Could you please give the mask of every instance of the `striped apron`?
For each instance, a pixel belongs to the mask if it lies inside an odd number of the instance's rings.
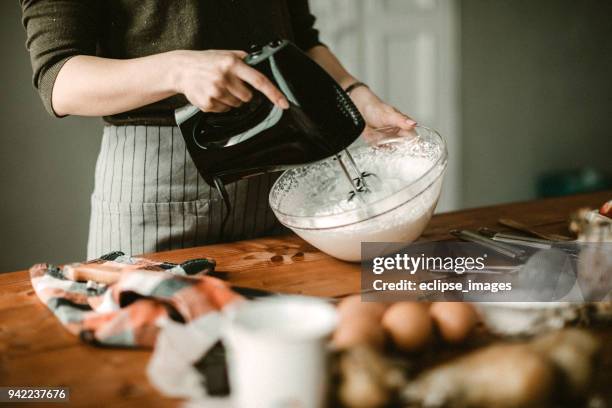
[[[202,245],[216,242],[246,239],[282,231],[268,204],[268,193],[277,176],[268,174],[239,181],[226,186],[232,203],[232,211],[221,236],[221,224],[226,211],[222,199],[216,191],[204,182],[187,151],[178,127],[168,126],[105,126],[100,151],[95,170],[95,185],[91,200],[91,212],[87,254],[89,260],[112,251],[121,251],[131,255]]]

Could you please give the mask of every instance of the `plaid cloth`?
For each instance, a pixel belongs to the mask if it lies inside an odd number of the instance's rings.
[[[214,261],[207,259],[194,259],[179,265],[126,256],[119,251],[80,265],[97,264],[103,268],[107,262],[110,270],[120,264],[126,265],[126,271],[121,273],[117,281],[109,285],[99,285],[92,282],[77,282],[67,279],[64,273],[66,269],[47,264],[37,264],[30,268],[32,286],[40,299],[55,315],[69,331],[89,343],[102,346],[153,347],[164,321],[168,319],[184,323],[192,321],[206,314],[220,311],[227,305],[243,298],[232,291],[227,283],[219,279],[205,275],[214,269]]]

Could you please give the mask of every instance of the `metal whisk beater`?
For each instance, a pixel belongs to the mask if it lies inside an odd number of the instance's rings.
[[[342,153],[336,155],[335,157],[352,187],[348,200],[350,201],[356,197],[361,201],[364,202],[361,193],[369,193],[371,191],[366,182],[366,177],[373,177],[379,180],[379,177],[374,173],[360,170],[348,149],[344,149],[343,153],[347,156],[348,167],[341,157]],[[390,126],[373,129],[376,132],[398,131],[398,127]],[[405,140],[405,136],[401,136],[399,137],[386,139],[387,144],[396,140]],[[412,139],[414,141],[420,140],[419,134],[415,133]],[[430,130],[430,129],[420,125],[416,127]],[[351,170],[355,174],[351,176]]]
[[[348,150],[345,148],[344,153],[348,159],[348,167],[339,153],[336,158],[346,177],[351,185],[352,189],[349,193],[349,201],[356,197],[363,201],[361,197],[360,193],[368,193],[372,190],[369,189],[365,179],[372,176],[377,177],[374,173],[363,171],[359,169],[354,159]],[[351,171],[353,172],[355,176],[351,175]]]

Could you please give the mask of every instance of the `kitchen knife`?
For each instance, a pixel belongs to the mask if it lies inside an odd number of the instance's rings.
[[[498,223],[509,228],[522,232],[527,233],[536,237],[548,240],[559,241],[572,241],[572,238],[557,234],[548,234],[537,231],[530,227],[518,221],[512,219],[504,218],[498,219]]]
[[[495,241],[502,242],[510,244],[526,246],[541,249],[550,249],[554,241],[531,237],[494,231],[494,230],[484,227],[477,230],[480,234]]]
[[[526,257],[526,253],[524,250],[512,247],[512,246],[501,242],[497,242],[491,239],[468,230],[459,230],[455,229],[450,231],[450,234],[462,240],[479,244],[496,252],[513,259],[522,260]]]
[[[571,242],[564,241],[562,242],[549,240],[506,233],[498,232],[488,228],[484,227],[477,230],[480,234],[495,241],[515,245],[523,246],[538,249],[551,249],[553,247],[562,251],[573,257],[577,257],[580,252],[580,247]]]

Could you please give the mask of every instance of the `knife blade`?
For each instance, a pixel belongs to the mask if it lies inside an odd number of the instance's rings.
[[[526,253],[525,251],[507,244],[501,242],[497,242],[491,239],[469,230],[459,230],[455,229],[450,231],[450,234],[462,240],[479,244],[496,252],[513,259],[521,260],[525,259]]]

